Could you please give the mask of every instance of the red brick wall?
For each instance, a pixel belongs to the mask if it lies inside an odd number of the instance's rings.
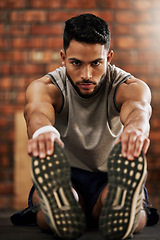
[[[150,87],[152,91],[152,97],[153,115],[151,121],[151,145],[147,156],[148,160],[148,175],[147,186],[151,195],[151,199],[155,206],[159,207],[159,203],[160,187],[159,183],[160,179],[160,149],[159,145],[160,139],[160,111],[159,107],[160,101],[159,93],[160,85],[159,77],[160,71],[160,49],[159,45],[160,39],[160,0],[94,0],[90,1],[82,0],[0,0],[0,208],[7,208],[12,207],[14,192],[13,186],[14,146],[14,113],[19,109],[23,109],[25,101],[25,89],[31,81],[45,74],[49,71],[54,69],[60,65],[59,51],[62,46],[62,34],[65,20],[77,14],[87,12],[94,13],[103,18],[109,23],[112,34],[112,48],[115,52],[113,63],[145,81]]]

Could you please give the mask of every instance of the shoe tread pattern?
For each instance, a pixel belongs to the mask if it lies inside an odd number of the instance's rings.
[[[64,150],[55,142],[55,148],[54,153],[50,156],[48,156],[44,159],[33,157],[32,166],[32,176],[34,184],[39,194],[41,207],[47,221],[52,230],[55,231],[58,236],[65,239],[74,239],[81,235],[85,230],[85,218],[81,208],[77,202],[74,197],[71,189],[70,174],[70,167],[65,154]]]
[[[132,162],[122,156],[121,151],[121,143],[118,143],[114,148],[109,156],[108,161],[108,168],[109,188],[107,197],[103,208],[101,213],[100,220],[100,229],[103,235],[109,240],[121,239],[125,239],[131,235],[132,235],[134,228],[134,223],[139,214],[141,208],[142,194],[142,187],[144,183],[146,166],[145,159],[142,152],[138,158],[135,158]],[[128,232],[129,228],[131,230]]]

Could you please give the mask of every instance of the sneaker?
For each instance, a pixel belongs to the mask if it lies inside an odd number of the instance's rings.
[[[122,156],[121,151],[121,143],[118,143],[113,149],[110,154],[108,160],[108,169],[109,187],[108,194],[103,207],[100,218],[99,225],[100,230],[107,240],[124,239],[132,236],[138,222],[141,208],[142,204],[142,192],[144,183],[146,178],[147,168],[146,160],[142,152],[138,158],[135,158],[132,162]]]
[[[36,217],[37,213],[38,212],[40,208],[39,204],[33,206],[33,204],[32,200],[33,194],[35,189],[33,185],[29,193],[28,200],[28,207],[18,212],[17,212],[10,217],[10,219],[13,225],[20,226],[33,226],[37,225]]]
[[[147,221],[146,226],[152,226],[157,224],[159,220],[159,214],[157,209],[152,207],[151,203],[150,203],[148,195],[147,188],[144,188],[145,199],[143,201],[143,208],[145,209],[147,216]]]
[[[85,217],[83,212],[79,204],[75,199],[71,189],[70,172],[70,167],[63,149],[55,142],[55,148],[54,152],[51,156],[47,156],[44,160],[33,156],[32,167],[32,176],[33,182],[38,193],[40,200],[40,205],[43,212],[46,220],[52,231],[56,233],[60,238],[65,239],[74,239],[78,237],[84,233],[86,224],[85,223]]]
[[[18,226],[35,226],[37,225],[36,218],[36,213],[39,207],[39,205],[37,205],[33,207],[28,207],[23,210],[16,213],[11,216],[10,219],[13,225]]]

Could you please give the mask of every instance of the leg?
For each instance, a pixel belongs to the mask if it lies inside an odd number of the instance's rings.
[[[70,167],[66,157],[63,149],[57,144],[55,144],[55,150],[53,156],[48,156],[44,159],[36,158],[33,157],[32,166],[32,178],[37,191],[40,202],[41,209],[45,217],[45,220],[49,226],[52,231],[56,233],[59,237],[68,239],[72,239],[77,237],[82,234],[85,230],[85,218],[82,210],[77,202],[74,197],[71,189],[70,172]],[[44,219],[42,214],[38,212],[38,221],[39,225],[43,225],[43,221]]]
[[[45,215],[44,215],[42,210],[40,209],[37,213],[37,225],[44,231],[51,231],[51,230],[45,218]],[[82,200],[78,195],[78,193],[74,190],[76,189],[72,188],[72,191],[75,198],[77,202],[79,202],[83,209],[83,204]],[[38,204],[39,203],[39,199],[36,189],[33,194],[32,201],[34,206]]]
[[[42,230],[47,231],[51,231],[51,230],[46,220],[45,221],[45,217],[41,209],[37,212],[37,224]],[[32,200],[33,204],[33,205],[37,205],[39,203],[39,199],[36,189],[33,194]]]
[[[142,195],[143,191],[142,191],[146,176],[146,162],[145,158],[142,153],[138,158],[135,158],[132,162],[123,157],[121,153],[121,145],[120,143],[115,146],[110,155],[108,159],[108,176],[109,180],[108,189],[108,195],[107,192],[107,186],[101,194],[99,206],[103,206],[100,216],[100,229],[103,235],[108,239],[125,239],[130,236],[131,236],[134,231],[141,230],[145,225],[146,220],[146,216],[141,209]],[[104,200],[104,205],[102,204]],[[96,212],[98,210],[93,210]]]
[[[104,205],[106,197],[107,197],[108,191],[108,185],[106,185],[102,191],[93,209],[93,210],[92,214],[95,219],[98,219],[100,215],[102,209]],[[146,213],[146,212],[143,207],[142,205],[142,208],[140,212],[139,221],[134,231],[136,233],[141,231],[146,225],[147,218]],[[145,197],[143,192],[143,198],[142,196],[143,200]]]

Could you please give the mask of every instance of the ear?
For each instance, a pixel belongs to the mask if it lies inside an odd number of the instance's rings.
[[[65,66],[65,63],[66,55],[63,49],[62,51],[61,49],[60,53],[62,64],[62,66]]]
[[[110,63],[112,59],[114,54],[113,50],[110,50],[107,55],[107,65],[110,64]]]

